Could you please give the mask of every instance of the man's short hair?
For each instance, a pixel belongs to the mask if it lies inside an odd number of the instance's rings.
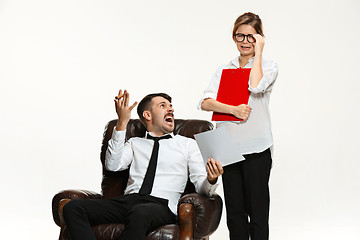
[[[139,104],[137,108],[137,113],[140,119],[140,120],[146,128],[146,122],[144,117],[143,116],[143,112],[146,111],[151,110],[152,106],[151,102],[154,97],[162,97],[166,99],[171,103],[172,98],[167,94],[165,93],[152,93],[154,94],[149,94],[142,99]]]

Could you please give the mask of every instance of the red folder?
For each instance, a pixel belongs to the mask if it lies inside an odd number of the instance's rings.
[[[216,100],[222,103],[235,106],[242,104],[248,104],[250,93],[248,89],[248,85],[251,68],[238,68],[236,69],[223,69],[221,77],[219,87]],[[214,112],[212,117],[212,121],[244,121],[241,119],[237,118],[230,114],[226,114],[222,113]]]

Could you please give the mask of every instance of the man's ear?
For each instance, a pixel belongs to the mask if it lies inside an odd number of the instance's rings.
[[[152,119],[151,112],[146,110],[143,112],[143,116],[146,121],[150,121]]]

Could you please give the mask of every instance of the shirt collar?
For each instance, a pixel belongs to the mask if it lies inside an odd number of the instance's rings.
[[[145,135],[145,139],[147,134],[148,134],[154,137],[155,137],[153,133],[151,132],[146,131]],[[161,137],[167,135],[172,135],[170,136],[174,137],[174,133],[173,132],[160,136]]]
[[[239,57],[241,56],[238,56],[232,60],[231,63],[237,68],[241,67],[240,66],[239,61]],[[253,62],[254,58],[255,57],[253,57],[249,59],[248,64]]]

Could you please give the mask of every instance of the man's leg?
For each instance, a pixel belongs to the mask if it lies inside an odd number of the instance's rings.
[[[163,225],[175,223],[177,217],[169,210],[168,206],[160,203],[149,202],[147,203],[141,203],[134,206],[129,210],[127,218],[128,218],[124,231],[120,238],[122,240],[140,240],[144,239],[147,232]]]
[[[244,162],[238,162],[224,167],[224,172],[222,176],[223,185],[227,216],[227,224],[231,240],[249,240],[248,217],[245,208],[245,204],[243,184],[242,173],[241,169]]]
[[[244,182],[245,196],[247,209],[250,219],[250,235],[252,240],[269,240],[269,228],[268,224],[269,214],[269,205],[270,199],[269,192],[269,188],[268,184],[272,162],[270,149],[263,151],[265,152],[252,154],[245,156],[247,160],[244,162],[242,175],[244,176]]]
[[[92,231],[91,226],[106,223],[125,223],[127,210],[127,205],[125,201],[114,199],[109,200],[97,199],[74,199],[65,205],[63,209],[63,213],[66,225],[72,240],[81,240],[85,239],[90,240],[97,240],[94,234]]]

